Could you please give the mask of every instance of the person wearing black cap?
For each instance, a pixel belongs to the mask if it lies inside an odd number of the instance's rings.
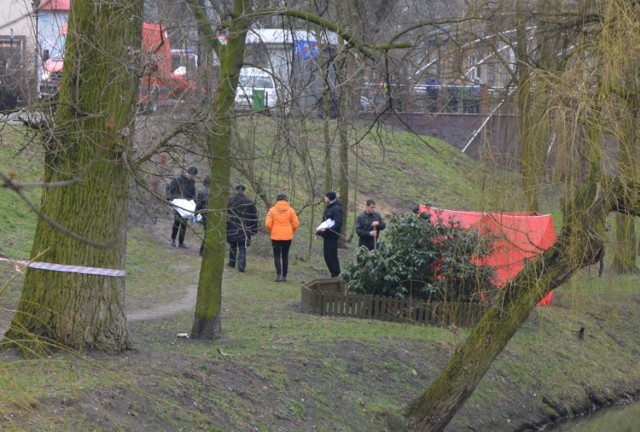
[[[185,174],[181,174],[174,178],[166,188],[166,196],[167,200],[171,201],[175,199],[195,200],[196,194],[195,178],[198,173],[198,169],[193,165],[187,169]],[[176,247],[176,238],[178,238],[178,247],[188,250],[188,246],[184,242],[188,223],[188,219],[181,216],[177,209],[173,208],[174,222],[172,227],[171,240],[171,246]]]
[[[324,241],[323,248],[324,259],[327,266],[332,277],[338,277],[341,271],[338,254],[338,241],[340,237],[343,221],[343,212],[339,201],[334,190],[326,193],[324,200],[326,206],[323,217],[323,222],[331,222],[331,226],[322,228],[316,232],[318,236],[323,237]]]
[[[279,194],[276,199],[276,203],[268,212],[265,222],[265,226],[271,237],[275,268],[277,276],[276,282],[286,282],[288,271],[288,256],[294,233],[299,226],[299,220],[295,211],[290,205],[285,194]]]
[[[258,212],[254,202],[245,196],[246,187],[243,185],[237,185],[235,189],[236,193],[228,201],[226,234],[227,240],[230,246],[228,266],[232,267],[237,267],[241,273],[246,271],[246,248],[251,242],[251,236],[256,235],[258,227]]]

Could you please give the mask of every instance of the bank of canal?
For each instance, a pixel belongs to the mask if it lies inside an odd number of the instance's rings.
[[[637,401],[632,403],[613,407],[601,410],[596,412],[592,415],[588,415],[548,430],[552,432],[634,432],[640,431],[640,402]]]

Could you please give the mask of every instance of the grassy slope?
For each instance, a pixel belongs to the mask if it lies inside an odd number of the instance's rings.
[[[28,258],[31,245],[32,234],[35,230],[36,218],[22,198],[18,196],[7,188],[0,188],[0,213],[2,220],[0,231],[0,257],[23,260]],[[30,138],[22,128],[15,128],[0,124],[0,170],[13,181],[17,183],[31,183],[36,182],[42,177],[42,159],[38,151],[24,145]],[[20,275],[15,272],[12,265],[6,262],[0,262],[0,290],[3,294],[0,298],[0,308],[14,306],[21,280]],[[23,196],[38,208],[40,192],[38,188],[28,188],[22,190]],[[15,281],[10,286],[3,283],[10,280]],[[0,327],[6,327],[6,323],[0,321]]]
[[[130,323],[138,350],[126,356],[88,358],[61,352],[46,360],[19,360],[10,352],[2,353],[0,391],[0,430],[189,430],[334,431],[395,430],[398,410],[425,388],[465,336],[466,331],[303,315],[298,312],[299,282],[326,275],[319,243],[311,243],[312,259],[305,258],[309,245],[304,234],[296,238],[290,284],[275,284],[267,236],[259,235],[249,253],[249,273],[226,272],[223,298],[225,340],[214,344],[174,338],[177,332],[190,331],[192,311],[181,312],[166,319]],[[640,373],[636,366],[640,352],[636,345],[639,323],[637,277],[608,276],[599,280],[587,270],[558,292],[553,307],[535,310],[455,420],[449,430],[510,430],[590,407],[593,401],[615,400],[640,388]],[[402,211],[423,200],[445,207],[512,206],[507,182],[488,181],[475,164],[437,142],[433,149],[405,134],[391,135],[385,130],[383,139],[388,148],[383,157],[373,144],[368,147],[369,184],[361,190],[360,197],[373,193],[386,211]],[[130,232],[127,271],[128,308],[139,309],[180,297],[198,280],[199,259],[194,251],[170,250],[152,227],[133,227]],[[1,252],[13,258],[27,258],[34,220],[7,190],[0,190],[0,214],[20,214],[21,224],[0,224]],[[9,146],[4,132],[0,170],[23,173],[29,181],[38,177],[37,158],[30,162],[12,158],[20,140]],[[15,304],[20,280],[0,299],[6,308]],[[6,281],[14,272],[6,263],[0,263],[0,276]],[[493,194],[483,200],[479,185],[490,183]],[[161,231],[166,232],[171,220],[160,216]],[[579,339],[575,330],[585,326],[585,339]],[[353,250],[340,251],[345,261]]]

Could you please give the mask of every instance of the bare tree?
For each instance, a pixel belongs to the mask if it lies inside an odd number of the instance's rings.
[[[581,268],[595,263],[601,258],[604,248],[607,215],[613,212],[634,216],[639,215],[640,205],[637,196],[638,179],[636,175],[621,172],[610,178],[612,158],[607,156],[604,135],[616,130],[615,123],[607,114],[611,106],[618,105],[618,96],[636,97],[635,86],[630,86],[627,80],[631,75],[637,79],[637,58],[621,55],[621,49],[637,39],[627,22],[638,20],[640,9],[635,2],[619,0],[602,5],[602,9],[590,8],[588,15],[576,5],[581,14],[576,15],[557,9],[555,16],[565,15],[566,23],[582,28],[582,34],[573,41],[577,44],[575,54],[562,73],[554,72],[556,83],[550,86],[555,97],[555,103],[546,107],[553,112],[553,130],[567,140],[555,143],[562,147],[575,147],[578,142],[582,146],[580,153],[588,168],[581,182],[574,190],[566,206],[566,219],[556,244],[527,267],[501,291],[496,302],[426,391],[406,408],[411,430],[422,431],[441,431],[471,394],[494,360],[527,317],[539,300],[551,290],[560,286]]]

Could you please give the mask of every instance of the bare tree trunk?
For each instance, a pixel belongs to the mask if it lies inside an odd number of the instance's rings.
[[[339,152],[340,167],[339,194],[343,209],[344,216],[341,235],[338,246],[342,248],[346,247],[346,239],[348,231],[349,189],[350,178],[349,177],[349,150],[350,146],[349,135],[349,129],[353,124],[355,117],[353,100],[354,96],[353,86],[354,64],[353,54],[347,50],[344,54],[344,61],[340,62],[341,66],[339,73],[340,77],[338,81],[341,89],[340,108],[337,127],[340,141]]]
[[[69,182],[68,186],[44,188],[40,209],[45,217],[38,220],[30,260],[46,263],[120,270],[124,270],[126,254],[126,221],[129,173],[127,165],[137,83],[131,72],[134,47],[141,47],[142,0],[114,0],[100,8],[88,0],[74,0],[70,11],[64,73],[53,130],[45,143],[44,181],[48,183]],[[116,354],[132,347],[125,314],[124,277],[28,268],[17,311],[6,337],[18,341],[17,345],[26,352],[46,350],[57,345],[79,350],[94,350]]]
[[[218,53],[220,60],[220,74],[219,85],[211,107],[212,117],[212,125],[208,138],[211,160],[211,181],[207,227],[205,235],[205,245],[198,286],[195,314],[191,337],[203,339],[220,339],[223,335],[221,323],[222,282],[225,259],[227,204],[230,190],[230,146],[233,121],[233,107],[236,89],[243,60],[248,20],[235,20],[230,24],[229,31],[230,35],[227,44],[218,46]],[[202,9],[196,0],[190,0],[189,4],[196,17],[200,29],[207,41],[206,46],[213,46],[215,36]],[[240,16],[247,8],[247,0],[238,0],[234,2],[233,15]]]
[[[339,120],[340,150],[339,148],[340,162],[340,171],[339,194],[343,209],[343,224],[341,230],[341,235],[339,241],[339,247],[344,248],[346,247],[346,237],[348,230],[348,224],[349,196],[349,152],[348,127],[349,123],[343,120]]]
[[[330,130],[330,90],[325,79],[325,87],[322,100],[323,104],[323,133],[325,156],[324,154],[325,175],[324,188],[325,192],[333,190],[333,178],[332,159],[333,143]],[[320,68],[320,72],[324,77],[327,72],[326,70],[327,66],[321,58]]]
[[[344,215],[341,235],[339,242],[339,247],[345,248],[349,230],[347,216],[349,211],[350,199],[349,193],[351,185],[349,155],[350,151],[349,128],[353,127],[357,114],[358,104],[357,100],[358,96],[355,91],[356,81],[356,51],[349,49],[343,39],[339,39],[342,46],[341,60],[337,62],[339,66],[338,75],[338,85],[341,90],[339,115],[337,127],[340,140],[339,154],[340,166],[340,178],[339,189]],[[360,18],[358,5],[351,0],[347,0],[337,5],[339,15],[344,21],[344,27],[349,29],[355,35],[362,33],[359,23]],[[375,11],[376,20],[381,19],[390,12],[392,5],[384,1],[379,2],[372,2],[371,6]]]

